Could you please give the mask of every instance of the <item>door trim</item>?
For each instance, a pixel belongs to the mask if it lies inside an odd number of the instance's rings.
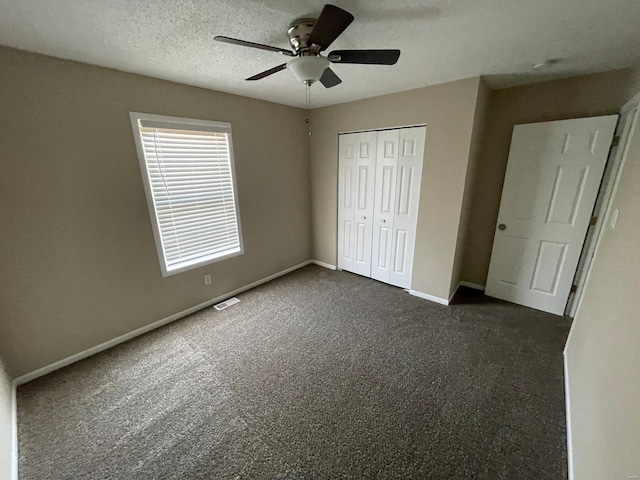
[[[388,127],[384,127],[369,129],[358,130],[346,131],[342,131],[338,132],[338,135],[351,134],[355,133],[376,132],[391,130],[420,127],[427,127],[427,123],[423,123],[419,124],[414,124],[399,126]]]
[[[576,275],[579,274],[581,263],[586,262],[582,266],[582,273],[576,285],[577,289],[574,295],[569,297],[564,314],[573,318],[577,314],[578,306],[583,295],[589,272],[594,260],[599,239],[607,224],[610,213],[610,209],[629,148],[629,140],[633,135],[636,125],[640,108],[640,93],[622,107],[619,115],[619,119],[628,114],[633,113],[629,127],[626,132],[621,132],[620,141],[623,147],[621,152],[616,152],[614,159],[609,156],[605,170],[605,177],[608,169],[611,173],[605,185],[604,181],[600,188],[593,214],[599,220],[592,233],[588,232],[581,252]],[[598,206],[601,194],[605,196],[602,204]],[[583,259],[583,255],[589,255],[588,259]],[[611,186],[607,196],[606,189]]]

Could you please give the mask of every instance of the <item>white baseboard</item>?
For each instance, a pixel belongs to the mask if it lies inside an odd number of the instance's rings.
[[[437,303],[444,305],[449,305],[449,300],[447,299],[435,296],[418,291],[410,289],[409,292],[411,295],[431,301]]]
[[[566,353],[563,354],[564,378],[565,404],[566,414],[567,445],[568,471],[568,480],[574,480],[573,456],[572,439],[571,419],[570,410],[570,396],[569,389],[568,368],[566,356]]]
[[[409,293],[415,296],[429,300],[441,304],[445,305],[449,305],[461,286],[472,288],[477,290],[484,291],[485,287],[481,285],[472,283],[470,282],[460,281],[456,287],[450,295],[448,299],[438,297],[421,292],[413,290],[409,290]]]
[[[336,265],[334,265],[316,260],[311,259],[310,263],[318,265],[328,269],[335,270],[337,269]]]
[[[100,352],[153,330],[207,307],[291,272],[310,264],[313,260],[308,260],[276,273],[214,298],[195,306],[127,333],[78,353],[18,377],[13,381],[16,386],[23,384],[42,376]]]
[[[18,445],[17,422],[17,384],[15,380],[12,383],[12,393],[11,404],[12,416],[11,420],[12,424],[11,439],[11,480],[18,480]]]
[[[461,281],[458,286],[462,286],[474,289],[476,290],[485,291],[485,286],[483,285],[476,284],[471,282]]]

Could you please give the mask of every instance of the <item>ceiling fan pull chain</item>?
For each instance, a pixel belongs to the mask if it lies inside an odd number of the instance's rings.
[[[305,94],[306,92],[305,99],[306,112],[305,123],[309,126],[308,129],[308,133],[310,137],[312,135],[310,127],[310,115],[309,113],[311,100],[311,96],[310,83],[306,83],[305,86]]]

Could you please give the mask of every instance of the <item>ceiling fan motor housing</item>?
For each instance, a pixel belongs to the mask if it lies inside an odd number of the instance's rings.
[[[297,54],[302,50],[311,49],[312,45],[308,45],[308,39],[316,23],[316,19],[310,18],[300,18],[292,22],[287,32],[288,33],[289,41],[294,50]],[[318,51],[313,53],[319,53]]]

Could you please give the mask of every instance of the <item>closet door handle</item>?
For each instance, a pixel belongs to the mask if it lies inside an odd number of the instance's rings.
[[[360,217],[364,220],[366,220],[366,216],[364,216]]]
[[[386,223],[386,219],[382,219],[382,223]]]

